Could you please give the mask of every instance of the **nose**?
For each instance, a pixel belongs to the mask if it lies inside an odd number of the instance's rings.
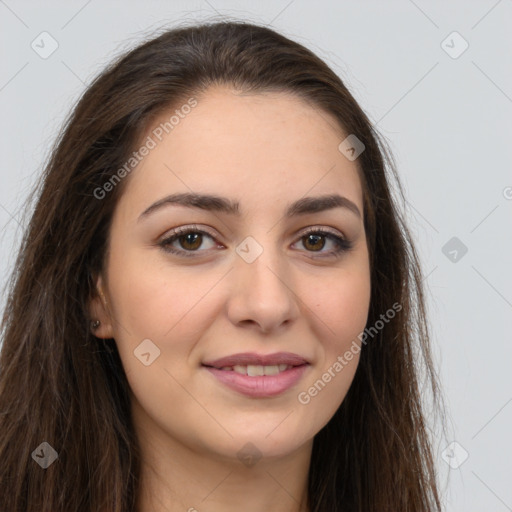
[[[267,334],[281,329],[286,325],[290,326],[298,317],[300,312],[299,299],[295,290],[289,267],[286,262],[271,254],[271,250],[265,250],[253,263],[248,263],[241,258],[237,257],[233,269],[229,274],[233,284],[227,307],[227,313],[231,322],[238,327],[246,326]]]

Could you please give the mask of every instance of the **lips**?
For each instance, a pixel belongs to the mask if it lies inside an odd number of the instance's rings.
[[[241,353],[228,356],[212,361],[208,361],[203,363],[204,366],[220,369],[228,367],[241,366],[277,366],[281,365],[298,366],[309,363],[306,359],[296,354],[285,352],[276,353],[265,355],[253,353]]]
[[[296,354],[282,352],[268,355],[249,353],[236,354],[212,361],[203,362],[203,367],[221,383],[231,389],[237,392],[253,398],[260,398],[271,397],[281,394],[293,387],[300,380],[310,364],[306,359]]]

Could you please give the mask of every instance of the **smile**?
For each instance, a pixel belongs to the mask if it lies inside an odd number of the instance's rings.
[[[307,370],[310,364],[306,359],[295,354],[285,353],[279,353],[267,355],[249,353],[228,356],[211,362],[205,362],[202,366],[219,382],[224,386],[241,394],[254,398],[273,397],[284,393],[297,384]]]
[[[227,366],[220,369],[223,371],[233,371],[237,373],[251,377],[262,376],[276,375],[286,370],[293,368],[293,366],[285,364],[278,365],[269,365],[265,366],[259,365],[236,365],[232,367]]]

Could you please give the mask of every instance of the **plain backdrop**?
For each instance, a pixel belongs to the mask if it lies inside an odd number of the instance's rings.
[[[195,20],[230,18],[266,24],[312,49],[338,73],[391,146],[407,198],[407,218],[421,257],[425,279],[435,358],[449,410],[449,435],[436,438],[436,462],[445,485],[444,494],[445,510],[452,512],[512,511],[512,371],[512,273],[510,269],[512,250],[512,184],[510,140],[512,132],[512,0],[452,1],[401,0],[387,1],[325,1],[286,0],[261,2],[213,0],[181,1],[36,1],[0,0],[0,92],[1,124],[0,151],[0,285],[4,286],[12,268],[22,228],[21,206],[44,165],[63,120],[88,83],[112,58],[162,27]],[[5,295],[3,291],[0,306],[4,307]]]

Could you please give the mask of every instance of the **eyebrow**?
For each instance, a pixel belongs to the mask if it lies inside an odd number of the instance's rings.
[[[163,207],[171,205],[176,205],[239,216],[241,215],[240,207],[240,203],[223,197],[213,195],[194,193],[177,193],[165,197],[157,201],[144,210],[139,216],[138,221],[140,221]],[[290,218],[295,216],[321,212],[337,208],[346,208],[361,219],[361,214],[356,204],[347,198],[337,194],[316,197],[308,197],[302,198],[288,205],[284,216]]]

